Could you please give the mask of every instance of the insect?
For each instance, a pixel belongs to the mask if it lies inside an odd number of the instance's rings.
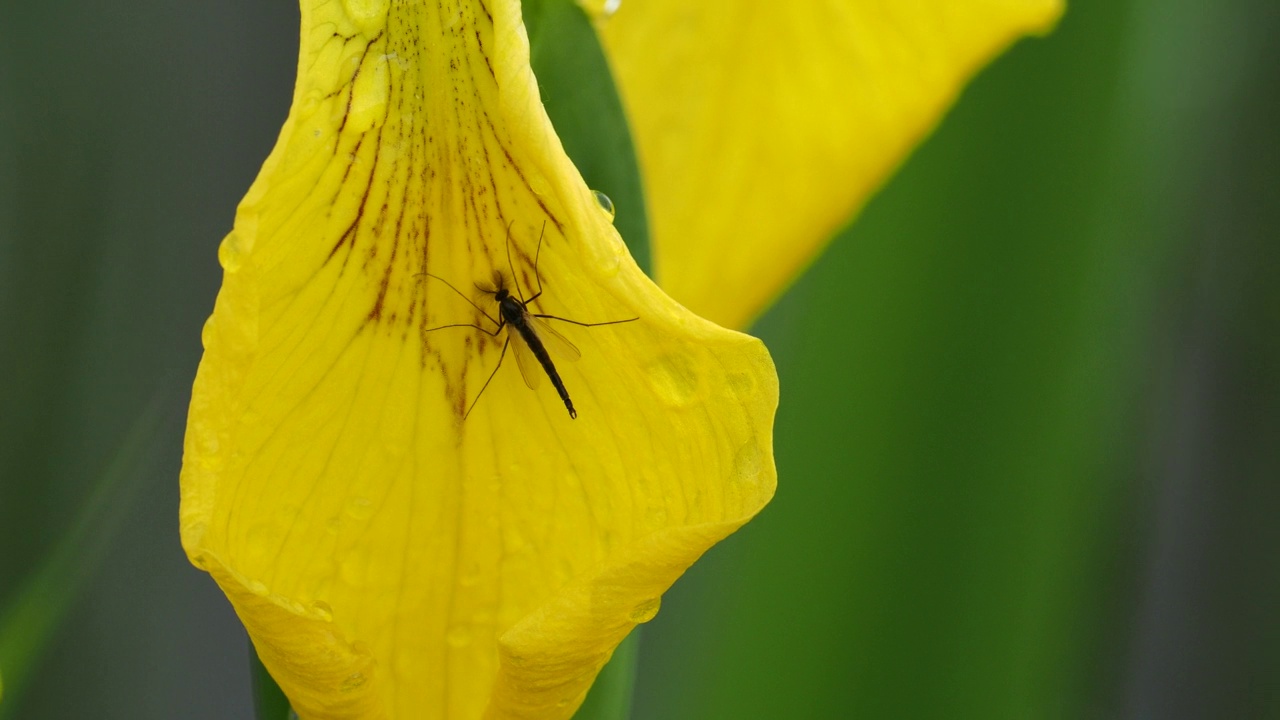
[[[537,292],[525,299],[511,257],[511,225],[507,227],[506,251],[515,293],[506,287],[505,277],[500,273],[495,275],[495,286],[491,289],[476,284],[477,289],[491,296],[498,305],[498,319],[491,315],[442,277],[429,273],[424,274],[442,282],[463,298],[496,327],[492,330],[476,323],[456,323],[430,328],[427,332],[451,328],[472,327],[496,338],[505,328],[507,332],[497,364],[464,414],[465,421],[501,366],[508,348],[513,346],[518,368],[526,386],[535,391],[540,383],[539,366],[550,380],[572,419],[576,419],[577,413],[567,389],[552,359],[550,349],[561,359],[574,362],[581,357],[580,351],[546,321],[554,320],[590,328],[636,321],[638,317],[595,323],[588,323],[548,314],[531,312],[529,306],[544,294],[538,267],[545,225],[539,237],[534,263],[534,274],[538,285]]]

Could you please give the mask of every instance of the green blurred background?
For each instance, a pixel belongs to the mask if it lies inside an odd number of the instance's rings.
[[[1280,718],[1280,282],[1280,43],[1280,5],[1271,0],[1077,0],[1053,36],[1022,42],[979,76],[944,123],[805,276],[757,325],[777,361],[783,392],[776,431],[779,495],[757,520],[706,556],[669,594],[642,637],[635,718]],[[4,703],[8,718],[238,718],[251,716],[247,638],[214,583],[186,563],[177,540],[177,475],[186,392],[200,354],[199,333],[221,279],[215,249],[286,114],[296,61],[297,7],[290,2],[12,2],[0,6],[0,615],[72,530],[88,528],[94,552],[71,556],[85,582],[63,617],[45,602],[51,630],[23,694]],[[90,499],[106,476],[115,484],[104,499]],[[160,430],[145,430],[153,403]]]

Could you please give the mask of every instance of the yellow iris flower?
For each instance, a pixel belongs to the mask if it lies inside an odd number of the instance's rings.
[[[225,279],[203,336],[205,350],[193,391],[182,474],[181,539],[192,562],[209,572],[231,600],[264,662],[302,718],[569,718],[620,640],[657,612],[661,595],[700,554],[754,516],[774,494],[772,423],[778,396],[776,373],[762,343],[686,311],[642,274],[564,152],[541,107],[517,0],[303,0],[299,74],[290,116],[219,250]],[[636,0],[604,23],[603,33],[633,122],[650,198],[657,271],[681,299],[727,324],[748,319],[818,247],[822,239],[931,123],[972,69],[1016,34],[1051,18],[1048,2],[932,2],[897,11],[891,2],[747,3],[758,11],[715,15],[674,2]],[[522,299],[543,291],[527,310],[589,323],[639,319],[595,328],[560,322],[556,329],[582,350],[580,363],[551,355],[579,416],[574,420],[548,382],[531,391],[502,349],[520,340],[490,293],[496,282]],[[848,29],[856,63],[795,30],[815,7],[847,24],[805,23],[833,36]],[[822,194],[825,212],[812,219],[813,184],[791,188],[787,179],[859,168]],[[790,103],[753,132],[747,106],[777,91]],[[901,90],[910,102],[863,107],[905,77],[928,80]],[[849,133],[806,149],[801,141],[815,133]],[[740,71],[712,56],[733,49]],[[866,137],[880,149],[866,168]],[[816,79],[804,73],[843,62]],[[686,74],[670,72],[683,56]]]

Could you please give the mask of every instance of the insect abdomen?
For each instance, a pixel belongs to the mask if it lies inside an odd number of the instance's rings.
[[[541,340],[533,330],[525,322],[515,326],[527,344],[544,369],[565,405],[572,420],[576,418],[576,412],[569,395],[552,361]]]

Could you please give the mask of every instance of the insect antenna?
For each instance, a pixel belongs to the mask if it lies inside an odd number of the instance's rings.
[[[540,233],[535,254],[534,270],[535,274],[535,279],[538,284],[538,291],[526,302],[532,302],[538,298],[543,292],[541,281],[538,268],[539,264],[541,248],[545,231],[546,221],[544,220]]]
[[[511,228],[514,223],[514,220],[508,224],[506,236],[506,253],[510,270],[512,275],[512,279],[520,299],[522,303],[525,303],[523,293],[520,285],[519,278],[515,271],[511,253]]]

